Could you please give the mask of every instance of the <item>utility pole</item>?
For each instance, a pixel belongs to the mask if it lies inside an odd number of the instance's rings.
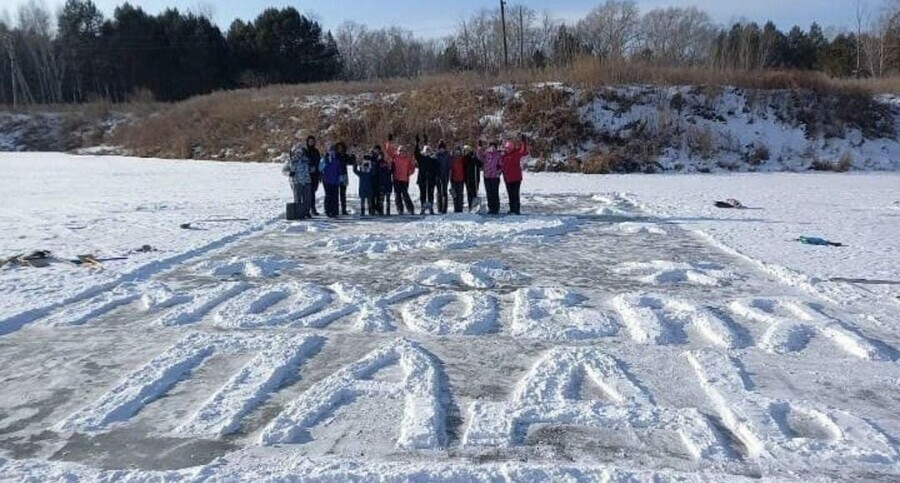
[[[856,77],[857,79],[861,78],[861,53],[862,55],[861,42],[862,28],[863,14],[861,0],[857,0],[856,5],[857,34],[856,39]]]
[[[524,16],[524,6],[520,5],[519,8],[519,29],[520,53],[519,57],[520,67],[525,67],[526,63],[525,54],[525,39]]]
[[[507,38],[506,11],[506,0],[500,0],[501,13],[502,29],[503,36],[504,58],[504,64],[505,68],[509,68],[508,42]]]

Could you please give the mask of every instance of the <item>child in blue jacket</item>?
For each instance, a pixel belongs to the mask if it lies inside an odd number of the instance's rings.
[[[361,163],[354,165],[353,170],[355,174],[359,177],[359,194],[361,210],[359,215],[366,216],[366,208],[368,205],[370,217],[375,215],[375,187],[374,185],[377,181],[377,168],[367,156]]]

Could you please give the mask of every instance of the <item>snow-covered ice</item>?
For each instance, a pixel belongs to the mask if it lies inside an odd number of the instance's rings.
[[[278,166],[4,153],[0,158],[0,257],[46,248],[63,260],[89,253],[106,260],[100,270],[61,262],[40,269],[4,266],[0,278],[0,480],[149,481],[431,481],[593,481],[894,480],[900,478],[900,263],[900,176],[893,174],[789,174],[646,176],[525,175],[525,217],[461,215],[300,223],[280,220],[289,192]],[[847,244],[843,248],[806,246],[792,240],[801,235],[820,236]],[[750,210],[719,210],[713,200],[738,197]]]

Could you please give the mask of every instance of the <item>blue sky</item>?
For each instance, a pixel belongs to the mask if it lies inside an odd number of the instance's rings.
[[[314,14],[328,28],[333,28],[346,20],[352,20],[372,26],[399,25],[414,31],[422,37],[438,37],[451,32],[459,20],[482,8],[492,8],[499,4],[498,0],[340,0],[318,1],[254,0],[223,1],[203,0],[133,0],[131,4],[136,4],[153,13],[171,5],[185,10],[203,4],[212,5],[216,21],[226,29],[235,17],[252,18],[265,7],[290,5],[305,13]],[[855,0],[636,0],[644,10],[662,6],[696,6],[709,12],[717,22],[723,23],[740,18],[762,21],[773,18],[783,29],[798,24],[807,26],[814,20],[825,26],[850,27],[855,21]],[[549,11],[557,18],[564,20],[576,19],[604,0],[558,0],[550,1],[528,0],[510,0],[511,4],[521,3],[538,11]],[[12,11],[27,0],[0,0],[0,13],[5,9]],[[105,12],[109,13],[123,0],[94,0]],[[877,10],[880,0],[862,0],[873,13]],[[42,0],[48,5],[55,8],[62,4],[64,0]]]

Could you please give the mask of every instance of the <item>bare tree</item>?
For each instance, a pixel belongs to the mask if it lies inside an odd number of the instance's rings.
[[[709,15],[695,7],[669,7],[649,11],[642,17],[640,42],[642,55],[662,64],[671,65],[695,65],[701,63],[708,57],[716,30]]]
[[[53,47],[53,29],[52,16],[46,6],[36,0],[32,0],[20,6],[17,12],[18,35],[9,35],[6,42],[10,63],[18,73],[19,81],[16,86],[22,90],[24,101],[29,102],[38,101],[48,103],[60,103],[63,99],[64,64]],[[34,73],[34,79],[26,79],[23,75],[23,64],[27,62],[31,68],[26,70]]]
[[[590,11],[585,18],[580,21],[577,26],[578,33],[582,40],[594,54],[602,57],[621,58],[629,56],[635,48],[640,37],[640,12],[635,2],[631,0],[607,0],[606,2]]]

